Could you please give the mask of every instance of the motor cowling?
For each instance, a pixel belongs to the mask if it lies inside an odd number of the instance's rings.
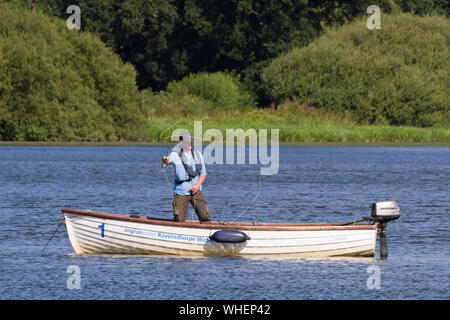
[[[371,207],[372,211],[371,214],[371,219],[378,222],[378,235],[380,242],[380,257],[385,259],[388,255],[387,246],[387,222],[400,218],[400,210],[398,205],[396,201],[391,200],[387,199],[386,201],[382,201],[374,203],[372,203]]]
[[[371,208],[372,209],[371,214],[372,219],[379,222],[388,222],[399,218],[400,216],[400,210],[398,205],[396,201],[392,200],[385,200],[387,201],[375,202],[377,203],[372,203]]]

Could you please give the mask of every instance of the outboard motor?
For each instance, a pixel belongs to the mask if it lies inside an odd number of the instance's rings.
[[[371,219],[375,221],[379,222],[378,232],[380,241],[380,257],[384,258],[388,256],[387,247],[387,240],[386,229],[387,223],[400,217],[400,210],[398,205],[396,201],[391,200],[387,199],[386,201],[372,203],[371,208],[372,210],[371,215]]]

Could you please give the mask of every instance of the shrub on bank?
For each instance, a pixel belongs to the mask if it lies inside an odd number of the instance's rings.
[[[148,127],[147,116],[135,82],[136,73],[132,65],[122,63],[119,57],[106,47],[99,39],[88,33],[68,29],[64,20],[52,19],[41,13],[18,9],[12,9],[6,4],[0,2],[0,140],[55,141],[93,141],[142,140]]]
[[[174,94],[163,91],[159,93],[151,93],[151,96],[147,91],[146,104],[149,110],[150,122],[152,117],[160,117],[177,118],[189,116],[207,116],[208,114],[212,114],[217,111],[217,107],[209,101],[204,99],[204,98],[189,94]]]
[[[237,76],[222,72],[210,73],[203,72],[195,74],[191,74],[179,81],[175,81],[168,84],[167,88],[167,92],[178,96],[189,95],[199,97],[212,103],[218,110],[247,109],[256,106],[256,98],[253,92],[247,89],[244,84],[240,82]]]
[[[363,124],[383,124],[417,126],[450,126],[450,20],[441,16],[429,16],[421,17],[409,14],[389,15],[382,15],[381,30],[369,30],[366,26],[366,18],[345,26],[328,30],[324,35],[303,48],[297,48],[275,59],[263,72],[262,77],[272,99],[278,103],[290,99],[336,113],[348,114]]]

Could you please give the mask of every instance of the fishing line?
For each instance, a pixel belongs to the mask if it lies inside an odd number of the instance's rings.
[[[175,122],[175,123],[164,130],[160,133],[160,136],[159,134],[160,139],[164,140],[169,138],[169,137],[165,138],[162,138],[162,134],[168,130],[172,128],[181,121],[181,119]],[[172,137],[172,136],[170,137],[171,139]]]
[[[262,181],[262,176],[263,175],[259,174],[258,184],[259,184],[257,193],[253,199],[252,199],[248,205],[245,210],[244,210],[234,219],[230,222],[234,222],[237,220],[246,213],[253,204],[257,199],[259,196],[261,191]],[[243,147],[247,150],[244,152],[250,152],[250,145],[247,146],[246,142],[244,140],[244,144]],[[238,143],[237,147],[241,146]],[[235,142],[236,141],[233,141],[233,145]],[[260,166],[260,170],[261,172],[261,168]],[[256,220],[254,222],[257,220],[257,217]]]
[[[194,220],[193,211],[196,211],[197,210],[195,204],[196,197],[196,193],[194,194],[193,195],[193,205],[194,209],[195,210],[191,211],[191,220]]]
[[[259,186],[258,191],[256,195],[248,205],[246,209],[242,212],[239,214],[240,215],[231,221],[234,222],[247,212],[248,210],[251,206],[256,200],[259,196],[261,189],[262,180],[262,176],[260,173],[259,178]]]
[[[169,187],[169,191],[172,199],[174,209],[178,216],[178,211],[175,204],[174,196],[173,192],[172,187],[169,180],[165,170],[165,165],[163,165],[162,168],[162,170],[166,180]],[[170,145],[169,145],[167,149],[166,156],[167,156]]]
[[[178,216],[178,212],[177,209],[175,205],[174,196],[171,184],[170,183],[167,175],[165,171],[166,164],[164,162],[162,165],[162,170],[166,180],[169,187],[169,190],[171,197],[174,209]],[[180,119],[170,126],[164,130],[160,133],[160,140],[165,140],[170,138],[170,140],[171,142],[172,141],[172,137],[162,138],[163,133],[172,128],[178,123],[182,120]],[[167,149],[165,154],[167,157],[169,152],[170,146],[170,141],[169,143],[167,145]]]
[[[172,200],[173,200],[173,193],[172,188],[166,173],[164,167],[163,169],[163,173],[165,177],[168,184]]]

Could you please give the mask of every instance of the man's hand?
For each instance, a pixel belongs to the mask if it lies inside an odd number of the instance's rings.
[[[162,158],[162,162],[166,164],[170,164],[171,161],[170,160],[168,156],[163,156]]]
[[[192,193],[190,194],[193,194],[197,193],[201,186],[205,180],[206,179],[206,175],[200,175],[198,182],[190,188],[189,189],[188,191]]]
[[[190,187],[188,191],[192,194],[193,194],[197,193],[200,187],[200,185],[198,184],[193,185],[191,188]]]

